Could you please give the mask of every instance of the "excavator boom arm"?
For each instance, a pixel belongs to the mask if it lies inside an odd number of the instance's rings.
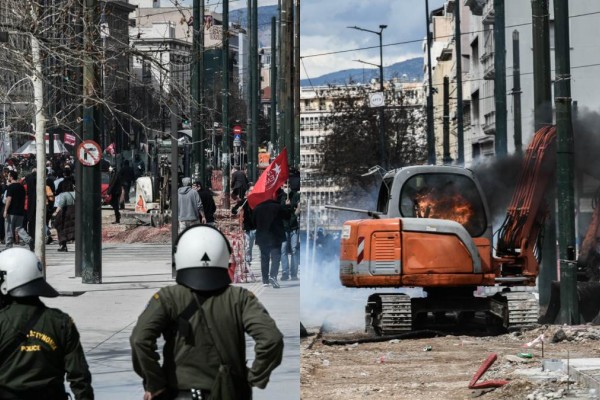
[[[540,261],[539,236],[547,215],[544,197],[549,183],[554,173],[555,152],[552,148],[556,138],[556,126],[546,126],[536,132],[526,152],[516,188],[509,206],[505,220],[498,233],[497,254],[504,259],[513,259],[515,265],[520,265],[522,269],[521,274],[533,277],[537,276]]]

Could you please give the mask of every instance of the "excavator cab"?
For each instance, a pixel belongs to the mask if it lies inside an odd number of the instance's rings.
[[[399,208],[401,216],[407,218],[427,218],[451,220],[460,223],[469,233],[473,237],[481,236],[485,232],[487,220],[483,203],[474,181],[463,175],[445,174],[416,174],[405,181],[401,189]]]
[[[433,166],[415,166],[389,172],[384,178],[379,193],[377,204],[377,211],[389,218],[428,218],[455,221],[462,225],[472,237],[490,236],[491,230],[488,220],[487,206],[481,190],[471,171],[462,168]]]

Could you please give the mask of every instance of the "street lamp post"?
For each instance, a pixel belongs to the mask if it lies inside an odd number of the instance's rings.
[[[378,35],[379,37],[380,62],[378,65],[360,60],[354,60],[359,62],[379,67],[380,78],[379,80],[381,93],[384,99],[383,103],[379,110],[380,118],[380,165],[387,170],[387,166],[385,154],[385,124],[384,113],[385,107],[384,84],[383,55],[382,34],[387,25],[379,25],[379,31],[375,31],[355,26],[347,27],[349,28],[372,33]]]

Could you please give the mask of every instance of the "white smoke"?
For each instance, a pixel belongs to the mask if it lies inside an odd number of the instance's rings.
[[[300,306],[300,319],[305,326],[310,327],[322,326],[326,322],[328,329],[341,330],[364,330],[364,309],[369,295],[373,293],[373,289],[367,289],[347,288],[342,286],[339,279],[339,261],[322,262],[319,256],[315,262],[302,262],[302,272]],[[303,256],[302,261],[308,258]]]

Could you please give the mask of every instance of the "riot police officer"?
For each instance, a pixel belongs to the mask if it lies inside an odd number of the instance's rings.
[[[183,231],[178,240],[175,254],[176,280],[178,284],[160,289],[152,298],[139,318],[130,338],[134,370],[142,377],[145,390],[144,399],[205,399],[240,400],[251,399],[253,386],[263,388],[267,385],[271,372],[281,363],[283,348],[283,336],[266,310],[253,293],[243,288],[230,285],[231,281],[228,271],[231,248],[229,242],[219,230],[207,225],[195,225]],[[244,333],[248,333],[255,341],[255,359],[250,369],[246,365],[246,346]],[[156,342],[160,335],[164,336],[163,365],[159,364]]]
[[[0,253],[0,345],[0,398],[8,400],[31,400],[35,399],[60,400],[67,399],[64,384],[65,375],[77,400],[90,400],[94,398],[90,373],[79,338],[79,334],[71,318],[66,314],[57,309],[47,308],[38,297],[55,297],[59,294],[44,280],[41,263],[34,253],[23,248],[11,248]]]

